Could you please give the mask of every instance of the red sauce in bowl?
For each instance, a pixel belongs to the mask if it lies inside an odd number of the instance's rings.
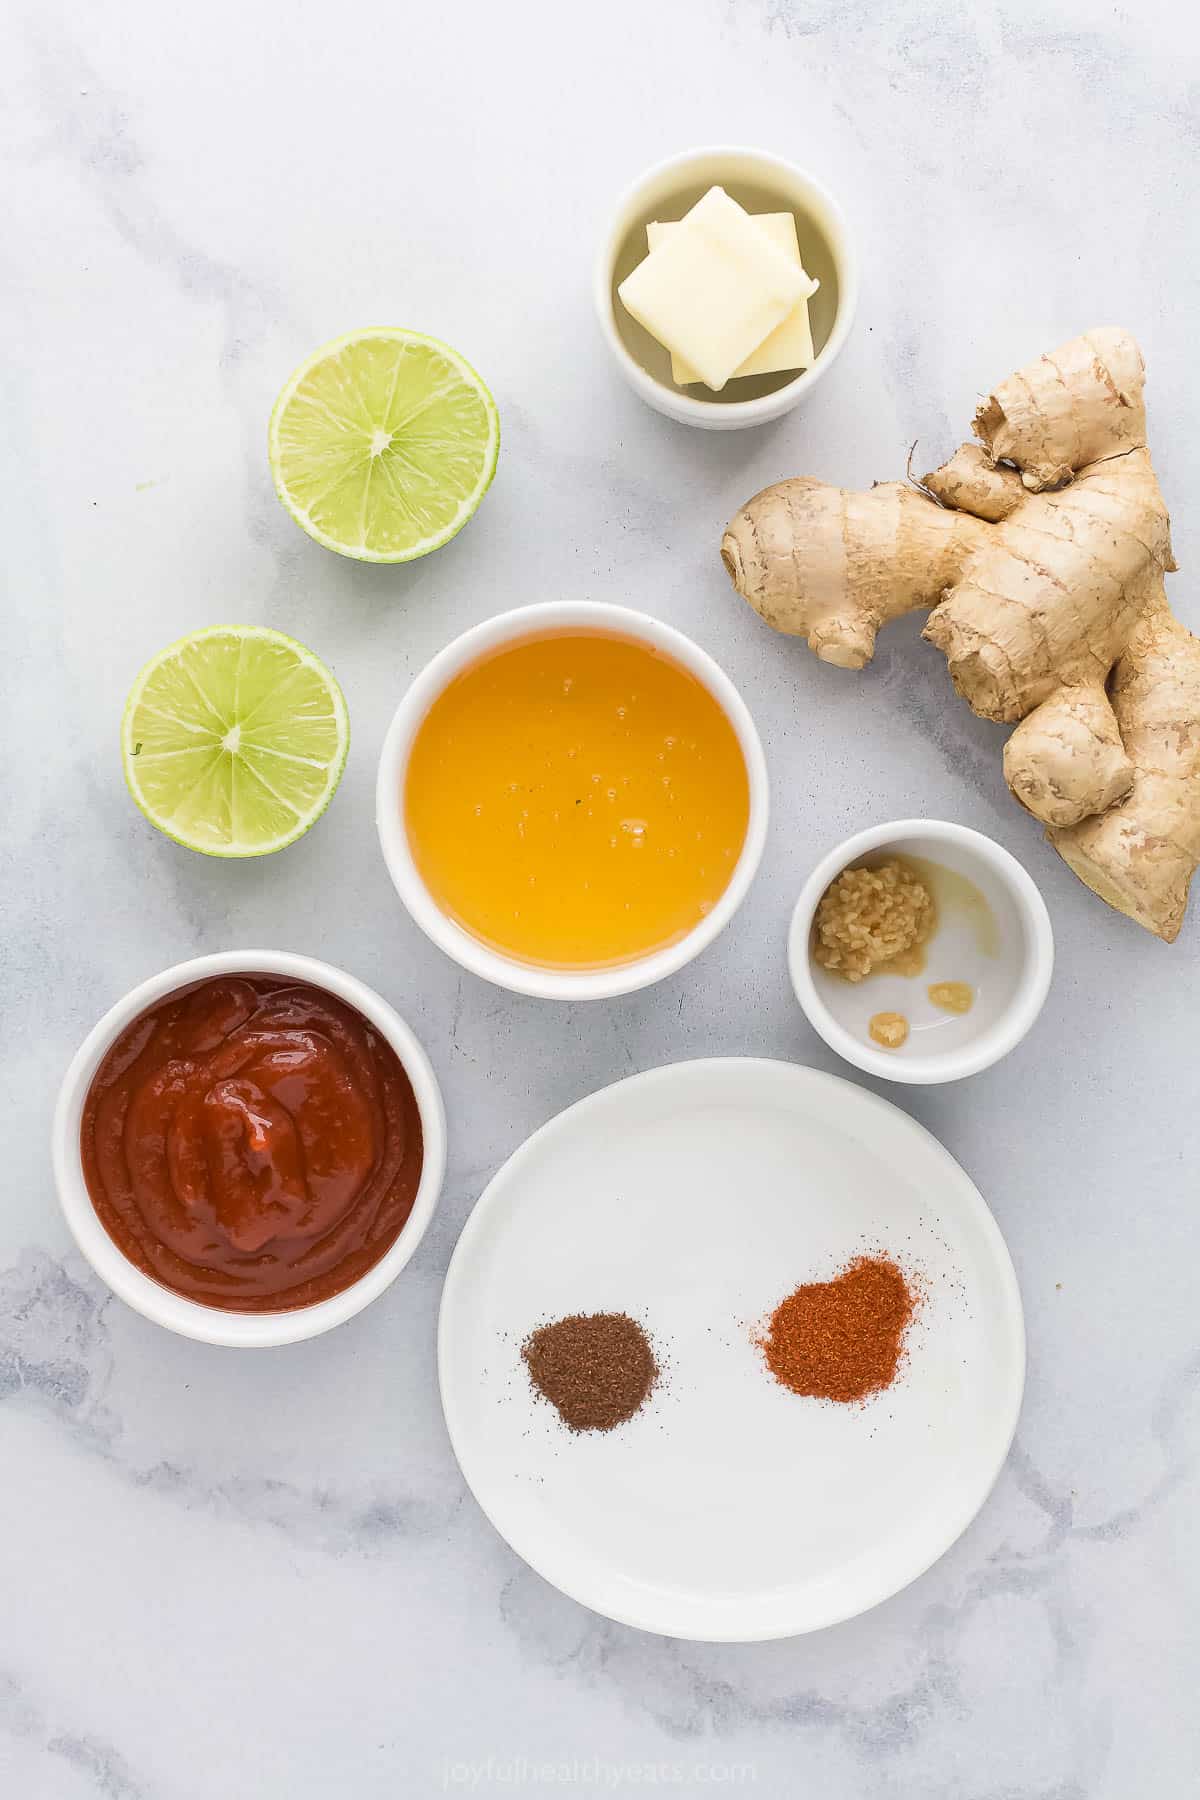
[[[379,1261],[398,1237],[412,1210],[423,1163],[422,1125],[412,1085],[394,1049],[360,1012],[317,986],[280,977],[254,974],[214,977],[176,992],[138,1016],[112,1044],[91,1083],[82,1112],[81,1155],[85,1183],[100,1221],[123,1254],[148,1276],[187,1299],[232,1312],[274,1312],[306,1307],[344,1291]]]

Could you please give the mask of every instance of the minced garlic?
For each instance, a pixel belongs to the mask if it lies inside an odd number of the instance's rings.
[[[886,964],[893,965],[928,940],[936,921],[934,903],[927,888],[914,872],[897,859],[890,859],[876,867],[847,868],[832,882],[819,903],[815,919],[813,956],[818,965],[856,983]],[[895,972],[915,973],[911,966]]]
[[[872,1016],[869,1022],[869,1035],[877,1044],[887,1049],[898,1049],[905,1043],[909,1034],[909,1024],[904,1015],[894,1012],[881,1012]]]
[[[964,1014],[970,1011],[974,1003],[975,995],[973,987],[961,981],[942,981],[930,985],[927,991],[929,999],[934,1005],[947,1012],[955,1014]]]

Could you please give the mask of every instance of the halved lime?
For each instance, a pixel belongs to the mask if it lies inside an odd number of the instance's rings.
[[[279,850],[303,834],[326,808],[340,780],[349,744],[349,720],[342,692],[328,668],[300,643],[278,631],[254,626],[218,626],[193,633],[164,649],[141,669],[128,698],[121,726],[124,772],[133,799],[152,824],[185,847],[215,857],[249,857]]]
[[[291,377],[274,407],[269,428],[270,467],[279,497],[297,522],[317,541],[340,554],[374,562],[402,562],[419,557],[449,541],[474,513],[495,472],[499,445],[499,418],[494,400],[479,376],[452,348],[436,339],[403,329],[375,328],[349,334],[318,349]]]

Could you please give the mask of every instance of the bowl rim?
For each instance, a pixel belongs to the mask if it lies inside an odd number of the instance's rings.
[[[611,603],[573,600],[537,603],[499,613],[460,634],[429,660],[401,698],[385,736],[379,759],[376,789],[376,824],[384,861],[400,899],[419,929],[460,967],[504,989],[530,997],[572,1001],[607,999],[635,992],[678,972],[717,937],[738,909],[758,869],[766,840],[769,810],[769,788],[765,756],[755,723],[738,689],[713,657],[684,633],[649,614]],[[412,742],[431,705],[456,675],[491,649],[546,631],[581,628],[607,630],[644,642],[667,653],[704,684],[733,726],[747,768],[749,811],[745,841],[726,887],[707,915],[678,942],[631,961],[594,969],[564,969],[527,963],[491,948],[447,917],[418,873],[408,842],[401,799]]]
[[[981,1072],[1003,1058],[1026,1036],[1042,1010],[1052,978],[1054,962],[1053,930],[1043,897],[1027,870],[1007,849],[975,829],[944,820],[912,818],[885,822],[858,832],[832,848],[817,863],[800,890],[789,924],[787,952],[789,971],[796,997],[808,1020],[827,1045],[847,1061],[867,1073],[901,1084],[922,1085],[950,1082]],[[860,1040],[837,1021],[821,998],[811,972],[810,935],[817,904],[831,881],[859,857],[904,838],[917,836],[958,844],[979,858],[1003,884],[1012,898],[1022,925],[1023,953],[1016,992],[1000,1016],[974,1041],[955,1050],[905,1062]]]
[[[822,379],[845,345],[857,311],[860,278],[858,254],[843,209],[826,185],[805,168],[777,154],[748,145],[716,144],[695,146],[662,159],[644,170],[623,190],[611,215],[594,263],[593,298],[601,332],[626,381],[645,402],[681,422],[710,427],[720,422],[728,429],[768,422],[789,410]],[[702,400],[657,380],[629,353],[617,330],[611,278],[617,254],[629,228],[627,220],[645,189],[674,172],[682,175],[691,164],[713,159],[752,163],[777,174],[804,191],[828,219],[827,241],[838,269],[838,302],[832,328],[811,366],[771,393],[742,401]]]
[[[440,1088],[430,1060],[412,1030],[389,1003],[358,978],[328,963],[299,953],[261,949],[210,953],[177,963],[137,984],[110,1008],[88,1032],[69,1063],[60,1086],[52,1124],[51,1155],[59,1203],[75,1243],[96,1274],[123,1301],[151,1321],[188,1338],[214,1345],[242,1348],[274,1347],[313,1338],[352,1318],[390,1285],[416,1252],[434,1213],[444,1180],[447,1150],[446,1118]],[[329,1299],[289,1311],[242,1313],[225,1311],[178,1295],[136,1267],[108,1234],[93,1207],[83,1173],[79,1139],[83,1107],[97,1067],[120,1032],[141,1013],[176,990],[213,976],[250,973],[275,974],[320,986],[360,1012],[394,1048],[413,1087],[422,1126],[423,1164],[413,1207],[394,1244],[357,1281]]]

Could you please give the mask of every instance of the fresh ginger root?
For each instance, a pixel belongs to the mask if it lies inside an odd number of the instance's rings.
[[[931,608],[923,636],[945,653],[954,685],[979,716],[1016,725],[1004,751],[1004,778],[1076,874],[1104,900],[1169,943],[1178,935],[1200,851],[1200,643],[1171,616],[1162,578],[1173,569],[1168,516],[1146,446],[1142,355],[1130,334],[1102,328],[1079,337],[1003,382],[975,413],[976,438],[917,486],[892,482],[858,495],[806,478],[783,481],[751,499],[726,530],[720,553],[736,588],[775,629],[803,636],[820,659],[848,670],[865,666],[883,624],[916,608]]]

